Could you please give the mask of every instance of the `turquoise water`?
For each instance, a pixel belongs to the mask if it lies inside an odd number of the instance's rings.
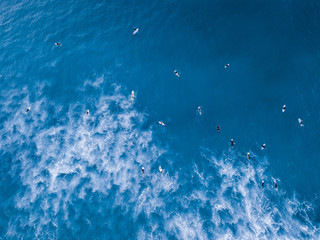
[[[319,239],[320,214],[319,109],[320,2],[316,1],[172,1],[39,1],[0,1],[0,60],[1,87],[0,108],[1,157],[0,172],[0,239],[303,239]],[[140,30],[136,35],[131,35],[135,26]],[[172,73],[176,68],[180,74],[180,79]],[[304,127],[299,127],[298,118],[303,119]],[[131,101],[131,90],[135,91],[135,100]],[[202,106],[202,115],[198,114],[197,107]],[[265,183],[265,189],[260,188],[262,179]],[[285,103],[287,107],[285,112],[280,111]],[[251,152],[251,160],[247,159],[246,153]],[[231,137],[236,144],[230,148]],[[274,180],[278,185],[278,192],[274,188]],[[159,165],[164,169],[163,175],[159,171]],[[264,142],[267,149],[259,149]],[[158,121],[163,121],[165,126],[158,125]],[[217,134],[217,125],[222,129]]]

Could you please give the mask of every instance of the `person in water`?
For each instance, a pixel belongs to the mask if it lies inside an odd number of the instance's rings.
[[[278,186],[276,181],[274,181],[274,185],[276,190],[278,190]]]
[[[163,126],[165,126],[165,123],[161,121],[158,122],[158,123]]]
[[[161,166],[159,166],[159,170],[162,175],[164,170],[164,169],[161,168]]]
[[[63,45],[57,42],[54,44],[57,46],[61,46]]]
[[[303,120],[299,118],[298,119],[298,120],[300,127],[304,127]]]
[[[282,112],[285,112],[286,108],[286,105],[283,105]]]
[[[262,189],[264,189],[265,183],[264,185],[264,180],[262,180],[261,185],[262,185]]]
[[[134,27],[133,35],[137,34],[139,30],[139,28],[136,28]]]
[[[226,68],[227,68],[231,65],[229,64],[227,64],[223,67]]]
[[[232,139],[230,140],[231,144],[231,147],[235,146],[234,145],[234,140]]]
[[[86,114],[89,115],[90,111],[89,113],[89,110],[86,110]]]
[[[266,146],[266,144],[262,144],[261,149],[262,150],[264,150]]]
[[[144,167],[141,168],[142,174],[144,174]]]
[[[174,70],[174,74],[178,77],[180,77],[180,76],[177,70]]]
[[[133,90],[132,89],[131,96],[131,100],[134,101],[135,95]]]
[[[26,113],[30,111],[31,109],[29,106],[26,111]]]
[[[198,106],[198,109],[199,115],[202,115],[202,110],[200,106]]]
[[[219,134],[220,130],[220,127],[218,125],[217,127],[217,131]]]
[[[250,160],[250,153],[248,151],[247,156],[248,160]]]

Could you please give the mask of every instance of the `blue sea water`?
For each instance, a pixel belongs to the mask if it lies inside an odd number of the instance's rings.
[[[320,51],[320,1],[276,1],[200,0],[126,1],[75,1],[5,0],[0,2],[0,135],[0,239],[320,239],[320,152],[319,69]],[[131,35],[135,26],[140,30],[136,35]],[[180,72],[180,79],[172,73],[176,69]],[[304,127],[299,127],[298,118],[303,119]],[[131,90],[135,91],[135,100],[131,101]],[[230,147],[230,138],[235,140],[235,147]],[[198,114],[197,107],[202,106],[202,115]],[[278,192],[274,188],[274,180],[278,183]],[[260,188],[262,179],[265,183],[265,189]],[[285,112],[280,111],[285,103],[287,107]],[[251,160],[247,159],[246,153],[251,152]],[[163,175],[159,171],[159,165],[164,169]],[[264,142],[267,149],[259,149]],[[163,121],[165,126],[158,125],[158,121]]]

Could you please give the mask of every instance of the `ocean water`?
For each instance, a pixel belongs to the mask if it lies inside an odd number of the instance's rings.
[[[126,1],[78,1],[2,0],[0,4],[0,155],[0,239],[320,239],[320,152],[319,69],[320,51],[320,2],[287,0],[276,1],[200,0]],[[303,119],[304,127],[299,127],[298,118]],[[135,35],[131,34],[136,26],[140,31]],[[135,91],[135,99],[131,100],[131,90]],[[197,112],[198,106],[202,106],[202,115]],[[235,143],[234,147],[229,146],[231,137]],[[285,103],[287,107],[285,112],[280,111]],[[274,190],[274,180],[278,185],[278,190]],[[264,142],[266,146],[263,152],[260,148]],[[247,160],[247,152],[251,153],[251,159]],[[173,73],[177,68],[180,78]],[[166,126],[161,126],[157,121],[163,121]],[[260,187],[263,179],[266,188]],[[159,165],[165,170],[159,173]]]

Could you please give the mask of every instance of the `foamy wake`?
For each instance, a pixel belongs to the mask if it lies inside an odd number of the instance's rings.
[[[5,238],[34,238],[49,239],[64,238],[66,233],[69,238],[87,239],[91,228],[105,233],[99,235],[104,239],[122,237],[144,239],[281,239],[317,238],[318,231],[307,218],[306,209],[296,200],[287,200],[281,192],[276,197],[268,187],[263,193],[260,187],[260,179],[266,179],[263,166],[254,166],[250,164],[239,164],[239,157],[232,154],[218,159],[206,151],[203,155],[202,162],[195,164],[191,172],[182,173],[171,169],[161,175],[157,169],[161,162],[165,151],[153,143],[152,126],[143,131],[146,117],[135,110],[129,96],[124,96],[119,88],[109,96],[102,94],[95,102],[95,109],[86,114],[86,108],[78,102],[68,106],[56,106],[39,93],[31,102],[27,88],[21,91],[12,90],[2,94],[1,105],[2,117],[6,119],[1,127],[1,153],[10,156],[11,166],[10,175],[20,186],[13,199],[9,199],[14,207],[7,226]],[[120,234],[117,230],[120,223],[113,219],[114,215],[130,219],[122,219],[127,224],[131,223],[134,227],[128,225],[122,226],[122,231],[126,232],[126,227],[131,228],[133,235]],[[304,223],[297,219],[296,215],[305,216]],[[25,106],[31,106],[31,112],[25,113]],[[174,159],[165,159],[168,167]],[[146,169],[143,176],[140,171],[142,165]],[[89,233],[81,230],[85,225]],[[281,199],[277,201],[271,198]]]

